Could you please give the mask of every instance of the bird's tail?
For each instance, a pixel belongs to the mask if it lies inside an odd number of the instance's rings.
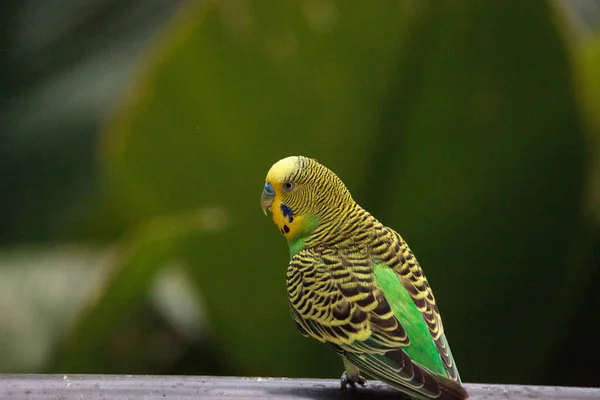
[[[439,381],[438,382],[441,392],[440,396],[436,399],[443,400],[463,400],[468,398],[469,394],[463,386],[457,382],[447,378],[439,376],[435,378]]]
[[[350,353],[346,355],[349,361],[370,375],[416,399],[423,400],[464,400],[468,398],[469,394],[460,383],[449,378],[433,372],[418,363],[412,361],[403,350],[395,350],[384,354],[362,354]]]

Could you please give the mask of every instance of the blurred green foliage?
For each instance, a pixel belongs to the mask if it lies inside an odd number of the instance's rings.
[[[258,1],[206,1],[188,4],[168,22],[144,56],[144,68],[102,131],[98,147],[101,184],[85,215],[73,225],[73,241],[117,244],[111,270],[53,354],[51,372],[188,373],[337,377],[343,371],[339,359],[318,343],[298,336],[289,315],[285,292],[286,244],[257,206],[265,173],[277,159],[298,154],[313,157],[337,172],[361,204],[405,237],[426,271],[440,305],[449,339],[464,381],[590,384],[592,353],[580,354],[570,375],[557,376],[553,372],[579,334],[580,312],[593,288],[581,284],[596,275],[600,197],[597,157],[600,101],[598,45],[587,47],[569,35],[562,8],[543,1],[472,2],[382,1],[375,7],[358,0]],[[157,281],[176,262],[192,286],[175,288],[200,305],[179,316],[180,326],[147,299]],[[178,329],[193,320],[203,321],[202,331]],[[177,311],[185,302],[172,304]]]

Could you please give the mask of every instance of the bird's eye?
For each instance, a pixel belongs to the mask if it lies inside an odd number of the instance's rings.
[[[283,186],[284,190],[289,192],[290,191],[294,188],[294,184],[291,182],[288,181],[283,184]]]

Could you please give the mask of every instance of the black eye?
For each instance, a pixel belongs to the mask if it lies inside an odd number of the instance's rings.
[[[284,190],[289,191],[290,191],[294,188],[294,184],[291,182],[288,181],[283,184],[283,186]]]

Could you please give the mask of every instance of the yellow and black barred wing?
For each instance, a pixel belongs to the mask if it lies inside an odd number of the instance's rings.
[[[444,398],[444,394],[453,393],[457,390],[460,395],[446,398],[464,398],[462,389],[449,380],[446,386],[444,378],[433,374],[427,369],[412,361],[403,348],[411,344],[408,335],[394,314],[384,294],[375,282],[373,272],[373,261],[369,251],[358,251],[347,254],[331,249],[304,249],[293,257],[287,271],[287,286],[291,312],[300,332],[329,345],[337,352],[370,375],[412,395],[423,399]]]
[[[372,346],[379,349],[398,348],[408,343],[408,337],[402,326],[398,323],[383,294],[376,286],[373,279],[371,260],[366,251],[349,254],[342,254],[334,250],[313,248],[302,250],[293,257],[287,270],[287,288],[291,311],[300,331],[311,336],[320,341],[346,347],[358,341],[372,340]]]

